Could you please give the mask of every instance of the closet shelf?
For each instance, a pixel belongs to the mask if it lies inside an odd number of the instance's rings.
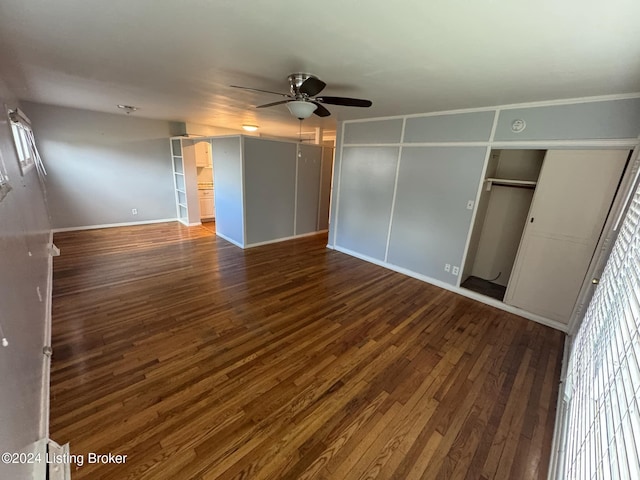
[[[485,179],[486,185],[486,191],[490,191],[493,185],[507,186],[519,188],[528,188],[535,189],[537,182],[533,181],[517,180],[498,178],[494,178],[490,177]]]

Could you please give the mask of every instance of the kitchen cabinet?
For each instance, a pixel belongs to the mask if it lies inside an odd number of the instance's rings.
[[[209,141],[201,141],[194,144],[195,163],[197,167],[209,168],[213,167],[212,166],[211,145]]]
[[[216,218],[215,217],[214,190],[204,190],[202,189],[198,191],[200,210],[200,216],[203,220]]]

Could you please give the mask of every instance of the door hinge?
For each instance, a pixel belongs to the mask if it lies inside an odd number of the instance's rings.
[[[52,347],[50,346],[44,346],[43,349],[43,354],[48,357],[51,358],[53,353]]]

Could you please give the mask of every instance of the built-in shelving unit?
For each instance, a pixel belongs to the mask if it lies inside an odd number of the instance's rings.
[[[188,226],[188,206],[186,188],[184,162],[182,148],[182,139],[179,137],[170,139],[171,145],[172,161],[174,184],[176,200],[177,216],[178,220]]]

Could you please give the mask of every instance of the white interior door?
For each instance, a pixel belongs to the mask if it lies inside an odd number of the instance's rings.
[[[504,302],[556,321],[568,323],[571,314],[613,199],[628,156],[628,150],[550,150],[546,154],[527,222],[505,298]]]

